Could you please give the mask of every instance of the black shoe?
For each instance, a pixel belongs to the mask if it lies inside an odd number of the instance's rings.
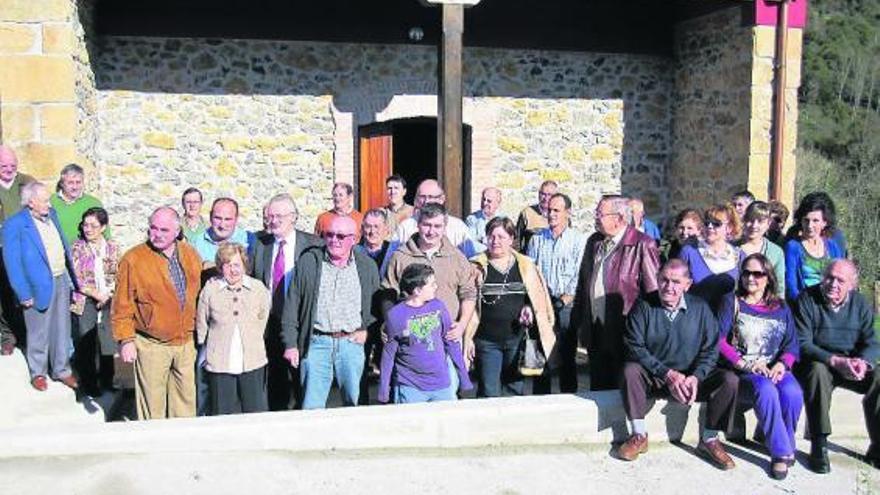
[[[820,474],[826,474],[831,471],[830,462],[828,456],[827,443],[826,438],[822,437],[813,440],[811,447],[811,451],[808,460],[808,467],[814,472]]]
[[[867,464],[870,465],[876,469],[880,469],[880,449],[877,448],[872,444],[868,449],[863,457],[863,461]]]

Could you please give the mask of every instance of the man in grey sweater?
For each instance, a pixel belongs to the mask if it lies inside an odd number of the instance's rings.
[[[799,295],[794,313],[801,351],[800,360],[793,371],[804,389],[805,406],[812,443],[808,466],[816,473],[830,473],[830,464],[827,451],[827,437],[832,431],[829,413],[832,394],[835,387],[840,386],[864,395],[863,407],[870,443],[865,460],[876,467],[880,467],[880,379],[877,363],[880,356],[880,345],[875,338],[873,326],[873,312],[866,298],[854,290],[858,287],[858,269],[851,260],[841,259],[829,264],[819,285],[808,288]]]

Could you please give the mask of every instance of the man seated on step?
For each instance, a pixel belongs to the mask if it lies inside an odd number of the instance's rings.
[[[863,407],[870,443],[865,459],[875,467],[880,467],[880,378],[880,369],[877,364],[880,353],[880,346],[875,337],[873,312],[866,298],[856,291],[858,284],[858,269],[851,260],[839,259],[829,264],[820,283],[801,292],[796,304],[794,314],[800,345],[800,359],[793,371],[803,387],[807,419],[812,442],[809,463],[810,470],[823,474],[831,471],[827,450],[827,437],[831,433],[830,404],[834,388],[840,386],[864,395]]]
[[[415,199],[415,212],[412,217],[401,222],[392,238],[392,244],[385,259],[390,259],[390,256],[397,247],[407,243],[418,229],[418,219],[419,209],[425,205],[432,203],[445,206],[446,198],[444,191],[436,180],[428,179],[420,183],[417,189]],[[467,225],[459,218],[447,214],[446,229],[446,238],[468,258],[485,251],[486,247],[475,239],[473,237]],[[385,274],[381,270],[380,275]]]
[[[695,402],[707,402],[706,422],[697,450],[719,468],[727,470],[736,466],[723,447],[718,434],[729,429],[737,401],[738,377],[730,370],[717,368],[719,331],[717,322],[709,306],[700,299],[686,293],[692,282],[687,264],[677,259],[670,259],[660,270],[658,276],[658,294],[639,300],[628,318],[624,336],[626,362],[624,366],[621,389],[625,411],[631,427],[631,437],[616,450],[617,457],[631,462],[648,450],[648,443],[645,417],[648,411],[648,399],[657,396],[668,396],[679,403],[691,405]]]

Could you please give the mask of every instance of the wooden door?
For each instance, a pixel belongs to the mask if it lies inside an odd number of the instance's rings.
[[[392,174],[393,155],[392,138],[392,126],[388,124],[374,124],[360,128],[359,149],[359,208],[362,213],[372,208],[384,206],[386,200],[385,185],[386,178]]]

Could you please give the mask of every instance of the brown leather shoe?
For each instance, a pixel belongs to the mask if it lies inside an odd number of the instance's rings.
[[[731,457],[726,453],[720,440],[716,439],[708,442],[700,442],[697,450],[717,467],[723,470],[729,470],[735,468],[735,464]]]
[[[32,379],[31,384],[33,388],[39,391],[46,391],[48,387],[48,384],[45,376],[37,375]]]
[[[0,349],[0,355],[6,356],[11,355],[14,351],[15,347],[14,344],[8,343],[4,343]]]
[[[75,390],[77,389],[79,385],[77,379],[72,375],[68,375],[68,376],[58,379],[58,381],[72,389]]]
[[[648,440],[647,435],[633,434],[622,444],[618,448],[616,454],[617,458],[627,461],[633,461],[637,459],[639,455],[648,452]]]

